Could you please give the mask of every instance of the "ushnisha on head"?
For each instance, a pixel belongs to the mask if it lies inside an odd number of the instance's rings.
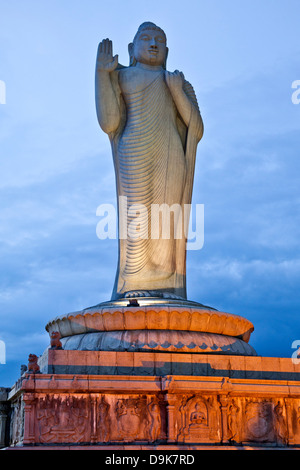
[[[166,68],[166,63],[168,52],[166,36],[163,30],[152,22],[145,22],[140,25],[132,43],[130,43],[128,47],[130,59],[130,66],[134,66],[138,62],[146,65],[159,66]]]

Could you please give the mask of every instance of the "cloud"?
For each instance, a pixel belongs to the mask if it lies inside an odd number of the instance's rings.
[[[202,250],[187,253],[188,297],[225,311],[243,315],[254,323],[255,331],[250,342],[261,355],[291,356],[291,344],[299,330],[299,189],[300,107],[292,104],[292,82],[299,78],[299,41],[292,41],[295,29],[283,20],[282,9],[272,4],[234,2],[231,7],[217,1],[218,8],[192,2],[199,15],[182,17],[181,10],[175,11],[172,2],[166,2],[153,18],[142,18],[149,6],[136,9],[138,3],[132,0],[130,24],[124,22],[122,13],[112,22],[113,8],[100,13],[98,2],[82,7],[76,5],[70,20],[70,9],[58,2],[32,9],[19,5],[18,11],[8,3],[3,15],[1,62],[6,73],[0,76],[7,84],[7,104],[0,108],[0,138],[1,160],[0,203],[1,216],[0,233],[0,339],[6,339],[10,372],[4,372],[7,386],[11,385],[18,362],[25,363],[30,352],[41,354],[48,343],[45,325],[54,316],[87,307],[110,298],[117,264],[117,240],[100,241],[96,235],[97,218],[96,209],[101,203],[116,203],[113,165],[108,137],[100,131],[95,114],[93,80],[97,42],[111,34],[115,51],[125,65],[128,61],[127,46],[140,22],[149,19],[161,24],[166,30],[170,47],[168,67],[182,69],[195,88],[205,125],[204,137],[198,148],[193,201],[205,206],[205,242]],[[128,5],[114,2],[115,7],[128,12]],[[289,20],[295,25],[299,18],[294,14]],[[297,3],[293,2],[290,7],[294,13]]]
[[[300,108],[291,103],[291,79],[297,75],[294,61],[280,61],[266,71],[232,80],[203,95],[204,136],[198,147],[198,157],[195,178],[194,203],[204,203],[205,208],[204,237],[204,247],[200,252],[188,253],[188,290],[190,298],[219,309],[242,315],[251,320],[255,327],[252,343],[260,354],[289,357],[291,353],[291,344],[299,330],[299,288],[300,273],[299,226],[299,188]]]

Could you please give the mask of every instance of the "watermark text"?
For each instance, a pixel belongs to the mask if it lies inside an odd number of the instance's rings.
[[[6,349],[5,344],[3,340],[0,340],[0,364],[6,364]]]
[[[204,244],[204,204],[199,204],[191,205],[186,203],[183,207],[179,204],[152,204],[150,208],[142,204],[136,204],[128,205],[127,196],[120,196],[118,201],[119,211],[119,231],[117,227],[118,216],[114,204],[103,204],[99,205],[96,211],[96,215],[102,218],[97,224],[96,231],[97,237],[102,240],[107,239],[116,239],[118,236],[120,240],[128,239],[134,240],[149,239],[153,240],[162,239],[186,240],[186,250],[201,250]]]
[[[6,104],[6,85],[4,81],[2,80],[0,80],[0,104]]]
[[[300,362],[300,340],[294,340],[291,346],[292,349],[296,349],[293,353],[291,357],[292,357],[292,360],[293,364],[299,364]]]
[[[300,80],[296,80],[292,82],[292,88],[296,90],[292,93],[292,95],[291,99],[293,104],[298,105],[300,102]]]

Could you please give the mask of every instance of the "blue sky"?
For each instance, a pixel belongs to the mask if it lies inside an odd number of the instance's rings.
[[[98,127],[94,102],[94,72],[97,47],[100,40],[109,36],[122,64],[128,65],[127,46],[142,21],[154,21],[166,31],[169,47],[168,70],[180,69],[194,86],[205,125],[204,136],[198,147],[193,202],[205,205],[205,241],[202,250],[188,252],[187,274],[188,298],[221,310],[242,315],[252,321],[255,329],[250,342],[260,356],[289,357],[293,354],[292,342],[300,338],[300,298],[299,201],[300,106],[292,103],[292,82],[300,79],[299,62],[300,57],[299,24],[300,4],[298,0],[188,0],[184,2],[163,0],[156,4],[134,0],[105,2],[101,0],[13,0],[9,2],[0,0],[0,79],[6,83],[6,104],[0,104],[0,215],[0,339],[6,344],[6,364],[0,364],[0,386],[10,386],[19,376],[20,365],[26,363],[29,353],[41,354],[50,342],[44,326],[53,317],[109,300],[113,286],[117,260],[117,240],[98,240],[96,208],[101,204],[116,202],[113,166],[108,138]]]

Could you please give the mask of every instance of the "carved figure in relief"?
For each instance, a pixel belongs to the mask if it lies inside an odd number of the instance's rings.
[[[203,125],[194,90],[178,70],[172,73],[165,70],[168,51],[165,32],[154,23],[145,22],[139,28],[129,48],[130,63],[128,68],[119,64],[117,55],[113,56],[111,40],[105,39],[99,44],[96,67],[96,105],[98,120],[102,130],[108,134],[111,143],[115,169],[118,200],[119,224],[119,259],[112,299],[134,296],[162,296],[168,298],[186,298],[186,235],[182,233],[183,220],[178,214],[184,214],[184,206],[191,202],[196,150],[197,145],[203,135]],[[169,237],[163,237],[161,227],[155,227],[155,237],[149,231],[153,221],[152,208],[164,204],[170,207],[178,207],[182,211],[174,211],[174,219],[171,224]],[[137,214],[129,209],[140,207],[139,222],[139,236],[128,236],[128,228],[132,227]]]
[[[151,421],[149,429],[150,440],[153,442],[159,439],[160,438],[162,425],[160,407],[158,403],[153,400],[149,403],[148,408],[149,413],[151,420]]]
[[[191,398],[184,397],[179,408],[180,422],[180,427],[178,437],[178,441],[195,442],[209,442],[215,431],[209,427],[215,427],[214,419],[210,426],[208,420],[208,409],[206,400],[199,397],[189,397]]]
[[[237,440],[238,430],[238,421],[237,416],[239,409],[239,408],[235,403],[233,400],[230,406],[229,405],[228,420],[228,438],[235,441]]]
[[[109,412],[110,406],[105,400],[104,396],[102,396],[100,401],[98,405],[97,423],[98,433],[98,438],[100,442],[106,442],[109,440],[110,434],[110,425]]]
[[[283,407],[279,400],[277,404],[274,408],[274,411],[276,419],[276,433],[279,443],[283,445],[286,445],[288,441],[288,432],[287,427],[286,420],[283,413]]]
[[[200,412],[201,408],[199,404],[200,403],[197,403],[193,412],[191,413],[190,417],[190,421],[191,425],[198,424],[206,423],[206,418],[205,414],[201,411]]]

